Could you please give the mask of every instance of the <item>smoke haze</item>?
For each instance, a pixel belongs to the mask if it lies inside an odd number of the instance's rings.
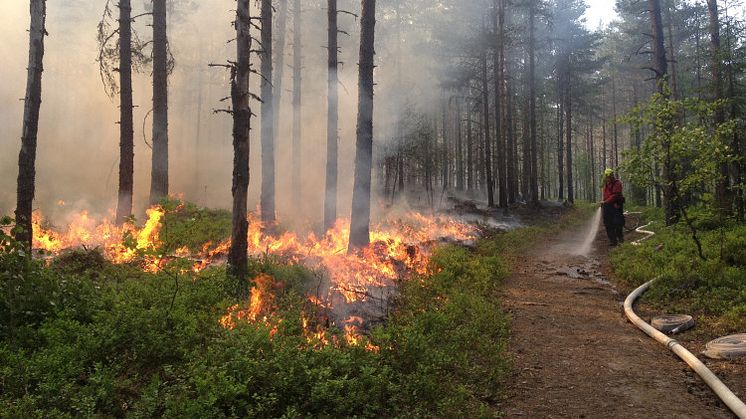
[[[119,153],[119,99],[106,96],[99,73],[96,32],[106,0],[49,0],[47,8],[47,27],[38,146],[35,207],[50,215],[84,209],[105,216],[116,206]],[[169,19],[170,46],[176,63],[169,85],[170,193],[204,206],[230,209],[232,164],[231,116],[212,111],[227,106],[221,99],[229,95],[229,73],[221,68],[208,68],[208,63],[224,63],[235,56],[233,23],[235,0],[183,1],[174,2],[174,10]],[[280,129],[276,136],[277,201],[280,220],[294,224],[318,223],[322,219],[326,152],[326,10],[321,1],[303,1],[303,104],[302,193],[300,209],[292,207],[291,186],[292,71],[286,68],[280,110]],[[379,147],[392,137],[401,104],[428,106],[438,94],[437,83],[430,74],[431,61],[421,51],[430,40],[423,29],[406,31],[411,22],[405,16],[402,35],[403,50],[395,48],[395,16],[383,1],[378,14],[376,49],[375,141]],[[2,61],[0,91],[0,213],[9,214],[14,210],[18,155],[20,140],[28,54],[28,2],[13,0],[0,0],[0,32]],[[359,22],[349,15],[340,15],[340,27],[350,35],[340,35],[340,102],[339,215],[349,216],[355,149],[355,128],[357,108],[357,65]],[[135,214],[141,219],[150,189],[150,148],[145,144],[151,137],[151,119],[143,120],[152,107],[150,68],[134,76],[135,164]],[[259,116],[252,118],[250,208],[258,206],[260,178]],[[133,25],[144,42],[152,38],[149,16],[143,16]],[[292,7],[291,3],[286,36],[286,65],[292,62]],[[359,2],[340,0],[339,7],[358,14]],[[133,15],[144,13],[149,1],[133,0]],[[258,77],[252,74],[252,92],[259,94]],[[252,110],[259,115],[260,104],[252,101]],[[256,54],[251,58],[255,70],[260,66]],[[402,55],[401,65],[395,65],[397,50]],[[252,3],[252,14],[258,15],[256,5]]]

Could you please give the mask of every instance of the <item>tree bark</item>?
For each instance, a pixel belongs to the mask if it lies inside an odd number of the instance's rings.
[[[273,19],[273,9],[271,0],[261,0],[261,73],[262,77],[261,84],[261,146],[262,172],[261,195],[261,217],[265,228],[274,223],[276,214],[275,198],[276,194],[275,180],[274,123],[274,108],[272,83],[273,77],[272,51],[273,31],[272,25]]]
[[[361,35],[359,57],[359,81],[356,154],[349,247],[350,251],[367,246],[370,241],[370,218],[373,130],[374,59],[375,29],[376,18],[375,14],[376,0],[362,0],[361,25]]]
[[[652,33],[653,33],[653,68],[659,93],[667,97],[665,86],[667,82],[667,63],[660,0],[649,0],[648,2]],[[663,189],[663,203],[667,226],[674,224],[678,221],[679,208],[677,195],[679,195],[675,188],[675,175],[673,172],[673,165],[671,153],[671,145],[669,139],[663,139],[663,145],[664,153],[665,153],[662,170],[662,175],[664,182]],[[674,121],[664,120],[663,124],[672,124]],[[668,118],[666,115],[662,118]]]
[[[300,0],[294,0],[294,24],[293,55],[293,121],[292,144],[292,170],[291,177],[294,206],[297,210],[301,209],[302,204],[301,193],[301,180],[300,178],[302,162],[301,157],[302,135],[302,50],[302,12]]]
[[[613,132],[613,165],[614,169],[617,169],[619,165],[619,157],[618,134],[617,107],[616,98],[616,83],[615,78],[616,77],[612,76],[612,92]]]
[[[19,157],[19,172],[17,180],[17,202],[15,214],[16,224],[15,238],[31,250],[33,237],[32,222],[33,203],[35,192],[35,165],[37,142],[38,126],[41,102],[44,44],[44,38],[46,34],[46,0],[31,0],[30,4],[29,57],[26,91],[24,105],[23,127]]]
[[[456,99],[456,113],[454,123],[455,121],[456,133],[456,148],[455,152],[456,156],[456,187],[458,191],[463,191],[465,188],[465,178],[464,149],[462,122],[462,107],[460,99]]]
[[[722,64],[722,56],[720,36],[720,29],[717,0],[707,0],[711,51],[711,67],[713,90],[713,101],[719,101],[723,99]],[[727,215],[732,212],[732,198],[729,192],[729,167],[728,163],[722,163],[719,168],[720,172],[720,178],[716,185],[716,199],[719,209],[723,214]],[[717,126],[725,122],[725,113],[722,106],[718,106],[715,111],[714,118],[714,124]]]
[[[337,0],[328,0],[328,85],[327,142],[326,181],[324,216],[324,229],[328,230],[333,227],[337,217],[338,158],[338,31],[338,19]]]
[[[228,261],[229,272],[238,279],[240,284],[245,280],[247,272],[248,226],[247,216],[248,208],[248,189],[250,177],[249,164],[250,143],[249,138],[251,111],[249,105],[250,52],[252,41],[250,34],[250,0],[238,0],[235,24],[237,35],[237,58],[235,66],[232,70],[231,85],[231,97],[233,109],[233,138],[234,158],[232,191],[233,199],[231,244]]]
[[[288,0],[278,0],[278,7],[277,30],[275,34],[276,42],[273,54],[275,62],[273,71],[274,79],[273,83],[274,87],[274,97],[273,129],[276,139],[280,132],[279,123],[280,119],[283,91],[283,85],[285,65],[286,29],[287,28],[288,6]]]
[[[166,0],[153,0],[153,126],[152,143],[153,147],[152,158],[150,205],[155,205],[168,195],[169,189],[168,120],[168,49],[167,26],[167,7]]]
[[[494,183],[492,175],[492,165],[490,129],[489,93],[487,66],[487,53],[485,49],[483,53],[481,62],[482,68],[481,72],[482,82],[482,104],[483,108],[484,156],[487,195],[489,207],[494,207]]]
[[[504,132],[503,127],[504,123],[502,102],[504,95],[505,36],[505,0],[494,0],[494,21],[497,36],[496,39],[497,47],[494,55],[495,59],[494,65],[495,69],[495,111],[497,164],[498,202],[499,207],[504,208],[508,208],[507,174]]]
[[[567,180],[567,201],[574,204],[575,192],[575,187],[573,177],[573,164],[572,131],[572,94],[571,81],[568,70],[568,74],[565,87],[565,123],[566,145],[566,158]]]
[[[530,150],[529,173],[529,194],[528,201],[534,205],[538,205],[538,173],[537,150],[536,106],[535,67],[535,5],[534,0],[530,0],[529,5],[529,44],[528,48],[529,52],[529,118],[530,142],[529,146]]]
[[[558,179],[558,199],[563,202],[564,198],[564,146],[564,114],[565,104],[564,83],[563,85],[564,76],[561,70],[558,70],[558,76],[557,85],[558,97],[557,120],[558,125],[557,140],[557,157]]]
[[[505,68],[506,93],[505,91],[506,105],[506,148],[508,195],[508,203],[513,204],[516,202],[518,186],[518,177],[516,172],[517,150],[515,135],[516,130],[514,124],[513,93],[511,77],[508,71],[510,68],[508,64]]]
[[[131,44],[132,40],[131,23],[131,7],[130,0],[120,0],[119,5],[120,12],[119,19],[119,31],[120,39],[119,46],[120,62],[119,66],[120,82],[120,154],[118,202],[116,220],[118,224],[122,224],[132,215],[133,198],[134,148],[133,109],[132,76],[132,53]]]

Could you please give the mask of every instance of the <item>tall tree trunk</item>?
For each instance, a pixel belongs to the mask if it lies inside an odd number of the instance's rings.
[[[229,272],[239,280],[239,285],[245,279],[247,272],[248,228],[247,214],[248,210],[248,190],[250,177],[249,164],[250,143],[249,138],[251,112],[249,106],[249,97],[250,54],[252,41],[250,33],[250,0],[238,0],[235,24],[237,35],[237,59],[231,75],[231,95],[233,110],[233,141],[234,155],[232,191],[233,199],[231,244],[228,260]]]
[[[558,199],[563,202],[564,199],[564,179],[565,175],[564,170],[564,120],[565,98],[563,80],[564,77],[561,71],[559,71],[557,83],[558,98],[557,119],[558,126],[557,139],[557,157],[558,179]]]
[[[618,169],[619,165],[619,156],[618,133],[617,108],[616,93],[616,83],[615,78],[616,77],[612,76],[612,96],[613,138],[613,165],[614,169]]]
[[[373,120],[373,106],[374,82],[373,78],[374,64],[375,27],[376,19],[375,12],[376,0],[362,0],[361,23],[361,33],[359,57],[359,80],[356,153],[354,181],[349,246],[350,251],[367,246],[370,241],[371,184],[372,170]]]
[[[118,224],[123,224],[132,213],[133,203],[134,144],[132,78],[132,55],[131,44],[132,40],[131,23],[131,7],[130,0],[120,0],[119,5],[120,12],[119,19],[119,34],[120,38],[119,47],[120,62],[119,66],[120,82],[120,154],[118,202],[116,220]]]
[[[528,201],[535,205],[538,205],[538,173],[537,150],[536,96],[535,77],[535,7],[534,0],[530,0],[529,5],[529,44],[528,48],[529,54],[529,120],[530,140],[529,149],[530,147],[529,176],[529,194]]]
[[[665,85],[667,82],[667,63],[660,0],[648,0],[650,18],[653,37],[653,61],[655,76],[658,88],[660,94],[666,95]],[[675,175],[673,172],[673,165],[671,153],[671,145],[669,139],[664,139],[662,143],[665,155],[662,170],[662,175],[664,180],[663,193],[663,203],[667,226],[677,222],[679,210],[675,180]],[[663,124],[671,124],[674,122],[666,119]],[[662,118],[668,118],[666,115]]]
[[[272,33],[273,9],[271,0],[261,0],[261,73],[262,77],[261,84],[261,148],[262,172],[261,195],[261,217],[266,227],[275,222],[276,210],[275,201],[276,193],[275,178],[274,125],[274,110],[272,82],[273,78],[272,45],[273,38]]]
[[[31,0],[30,4],[29,57],[26,92],[24,103],[23,125],[21,143],[21,149],[19,153],[19,172],[17,180],[17,202],[15,214],[17,227],[14,238],[31,250],[33,233],[32,228],[32,219],[33,203],[35,192],[35,166],[38,126],[41,102],[44,44],[44,37],[46,33],[46,0]]]
[[[743,157],[746,157],[743,153],[743,147],[741,137],[740,130],[734,130],[732,139],[733,155],[742,158],[742,160],[733,162],[732,169],[732,177],[735,185],[743,185],[744,180],[743,176],[744,170],[744,164]],[[727,97],[732,99],[736,93],[736,83],[734,71],[734,54],[732,42],[733,42],[733,35],[732,26],[729,22],[726,26],[727,34],[727,50],[729,65],[726,67],[727,73],[728,86]],[[737,220],[743,223],[746,213],[746,202],[744,199],[744,192],[743,188],[737,188],[734,192],[734,203],[736,211]],[[730,100],[730,118],[733,120],[738,119],[739,107],[735,101]]]
[[[274,87],[274,96],[273,131],[276,139],[280,133],[280,129],[279,125],[281,112],[283,92],[283,87],[285,64],[285,54],[287,26],[288,8],[288,0],[278,0],[278,8],[277,27],[274,36],[276,39],[275,47],[273,53],[275,63],[273,71],[274,79],[273,83]]]
[[[676,54],[674,46],[673,27],[674,16],[676,9],[675,0],[670,0],[670,1],[666,8],[666,26],[668,38],[668,47],[670,56],[671,70],[671,78],[670,82],[673,98],[678,99],[679,98],[678,85],[678,80]]]
[[[463,191],[465,188],[465,174],[464,159],[463,157],[464,151],[462,123],[462,109],[461,100],[457,99],[455,120],[456,132],[456,187],[458,191]]]
[[[589,110],[590,115],[589,132],[589,141],[590,163],[590,173],[592,189],[591,194],[591,201],[595,201],[597,194],[596,171],[596,161],[594,139],[594,121],[592,111]]]
[[[326,183],[325,194],[324,227],[326,231],[333,227],[337,217],[338,152],[338,45],[337,0],[328,0],[328,86],[327,139]]]
[[[495,80],[495,123],[496,127],[495,131],[497,147],[496,147],[498,195],[498,205],[502,208],[508,208],[507,174],[505,151],[505,145],[503,125],[504,123],[502,102],[504,94],[504,74],[505,24],[505,4],[504,0],[494,0],[494,15],[497,47],[494,56]]]
[[[168,125],[168,49],[167,26],[167,7],[166,0],[153,0],[153,128],[152,141],[153,147],[151,176],[150,205],[155,205],[169,193]]]
[[[527,96],[522,104],[522,116],[521,121],[522,125],[521,134],[522,141],[521,146],[522,157],[521,184],[521,193],[524,202],[528,203],[531,201],[529,184],[530,180],[531,170],[530,164],[531,164],[530,130],[529,126],[530,122],[528,117],[529,111],[529,101]],[[524,80],[527,84],[528,80]]]
[[[472,117],[470,107],[467,108],[466,116],[467,128],[466,126],[467,144],[467,190],[471,192],[474,188],[475,182],[475,178],[474,173],[475,169],[474,164],[474,151],[473,136]]]
[[[713,90],[713,100],[718,101],[723,99],[722,65],[722,56],[720,36],[720,29],[717,0],[707,0],[708,13],[709,17],[709,26],[711,50],[711,67]],[[727,162],[720,165],[720,178],[716,185],[716,200],[720,211],[726,215],[732,212],[732,198],[729,192],[729,166]],[[718,106],[714,115],[714,122],[716,126],[722,124],[725,120],[725,113],[722,106]]]
[[[488,207],[494,207],[494,186],[492,174],[491,140],[490,135],[490,123],[489,100],[489,89],[487,67],[487,50],[483,51],[481,60],[482,70],[481,74],[482,80],[482,97],[483,113],[484,135],[484,156],[486,183],[488,202]]]
[[[568,74],[565,87],[565,123],[566,145],[566,157],[567,179],[567,201],[574,204],[575,192],[575,187],[573,173],[573,157],[572,128],[572,89],[570,76],[568,70]]]
[[[514,118],[512,82],[509,72],[510,66],[505,66],[505,75],[504,79],[506,83],[505,101],[506,109],[506,140],[508,195],[508,203],[513,204],[516,202],[518,186],[518,179],[516,171],[517,153],[517,148],[516,144]]]
[[[294,0],[294,19],[293,60],[293,121],[292,144],[292,190],[295,210],[301,209],[302,201],[301,196],[302,192],[301,187],[301,168],[302,162],[301,158],[302,136],[302,50],[302,10],[300,0]]]

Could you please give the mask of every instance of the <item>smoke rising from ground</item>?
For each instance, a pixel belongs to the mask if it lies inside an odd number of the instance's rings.
[[[35,207],[48,214],[87,209],[96,214],[107,215],[116,205],[119,152],[118,99],[107,97],[98,72],[96,30],[105,2],[101,0],[48,1],[46,49],[38,148]],[[169,107],[171,192],[203,206],[229,208],[231,203],[232,144],[230,115],[212,111],[227,105],[220,100],[229,94],[229,72],[218,68],[208,68],[208,63],[223,63],[235,57],[233,19],[235,0],[214,0],[186,5],[169,19],[169,38],[176,65],[169,87]],[[326,10],[319,1],[303,1],[303,104],[302,195],[299,208],[293,207],[291,194],[292,116],[292,71],[286,68],[280,108],[280,126],[276,138],[278,212],[282,221],[298,225],[321,222],[323,211],[324,172],[326,156]],[[16,0],[0,0],[0,14],[4,20],[0,27],[3,82],[0,87],[0,213],[10,214],[15,207],[15,187],[20,137],[28,51],[28,4]],[[429,62],[414,51],[422,43],[406,36],[406,20],[403,33],[404,48],[398,51],[393,29],[396,19],[384,2],[378,11],[377,34],[375,124],[376,144],[384,144],[394,136],[400,102],[428,104],[438,83],[428,74]],[[340,102],[339,215],[349,215],[355,148],[355,126],[357,107],[357,65],[359,22],[349,15],[340,15],[340,27],[351,35],[340,35]],[[152,107],[150,68],[134,76],[135,164],[135,211],[140,219],[147,204],[150,183],[150,155],[151,119],[143,120]],[[252,118],[250,208],[255,208],[259,203],[260,163],[259,116]],[[144,16],[133,25],[143,40],[151,39],[150,17]],[[286,65],[292,62],[292,6],[286,37]],[[358,14],[359,2],[340,0],[339,8]],[[145,12],[146,1],[133,1],[133,16]],[[252,92],[259,94],[259,78],[252,75]],[[404,57],[400,69],[396,64],[396,51]],[[259,57],[252,56],[254,69],[259,69]],[[259,115],[259,102],[252,103],[252,110]],[[401,99],[403,91],[414,93]]]

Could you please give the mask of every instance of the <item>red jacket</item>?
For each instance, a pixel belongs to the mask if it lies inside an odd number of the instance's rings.
[[[613,204],[615,208],[620,208],[620,206],[623,202],[623,186],[620,180],[615,178],[610,182],[604,183],[603,194],[603,199],[604,203]]]

